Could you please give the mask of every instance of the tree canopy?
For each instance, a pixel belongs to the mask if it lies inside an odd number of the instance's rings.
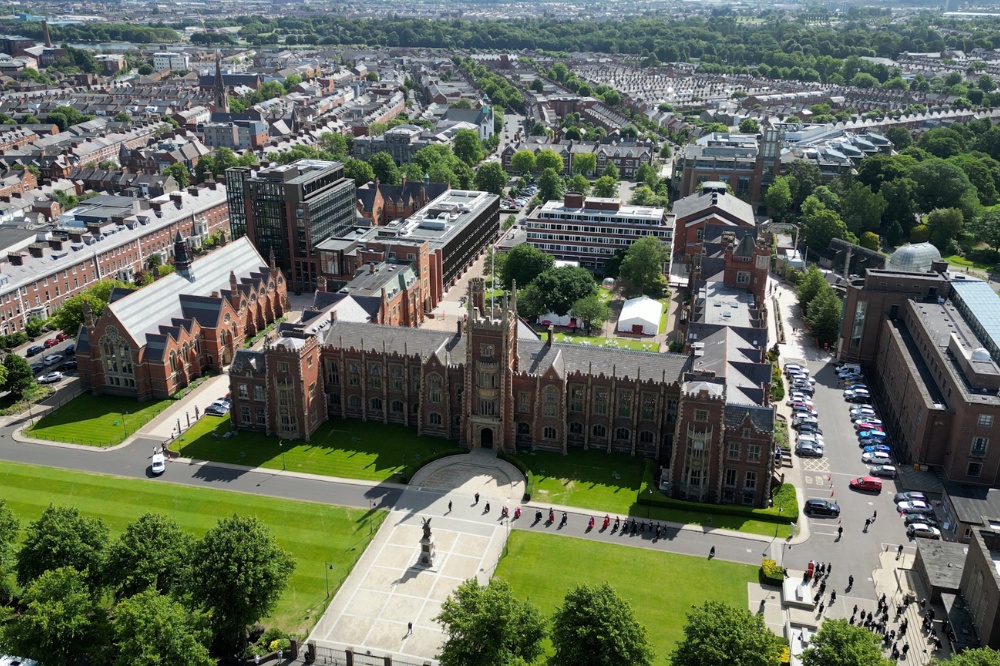
[[[112,292],[116,288],[134,288],[125,283],[110,279],[103,279],[91,284],[79,293],[74,295],[63,301],[62,305],[52,314],[51,323],[54,327],[71,336],[77,335],[84,321],[83,308],[84,301],[89,304],[94,316],[95,320],[100,317],[106,307]]]
[[[551,666],[603,666],[611,664],[628,664],[632,666],[652,666],[655,654],[650,645],[645,627],[637,620],[630,604],[619,596],[608,583],[597,586],[580,585],[566,595],[562,606],[557,608],[553,618],[552,643],[556,654],[548,661]]]
[[[50,504],[38,519],[28,524],[24,542],[17,555],[17,580],[20,585],[27,586],[46,572],[63,567],[71,567],[82,575],[89,584],[96,587],[103,573],[109,534],[108,529],[101,520],[82,516],[75,507],[56,507]]]
[[[579,300],[596,293],[597,285],[592,275],[585,268],[570,266],[564,266],[556,268],[549,268],[538,276],[530,286],[537,289],[542,298],[543,309],[559,316],[563,316],[569,313],[573,304]]]
[[[108,550],[105,580],[118,599],[130,597],[150,588],[164,594],[180,590],[191,576],[191,555],[195,539],[181,530],[175,519],[154,513],[146,513],[130,524]]]
[[[458,586],[442,605],[440,612],[434,619],[444,627],[446,638],[438,658],[442,666],[520,666],[534,662],[542,653],[541,642],[545,635],[544,619],[539,611],[529,602],[518,601],[505,581],[494,579],[486,586],[482,586],[474,579],[469,579]]]
[[[182,664],[196,666],[213,666],[218,663],[209,653],[208,644],[211,637],[207,620],[203,613],[191,611],[178,602],[153,590],[147,590],[122,600],[113,610],[113,643],[118,655],[114,666],[159,666],[163,664]]]
[[[668,283],[663,273],[665,263],[669,260],[669,246],[665,245],[658,237],[649,235],[639,239],[626,249],[617,275],[626,282],[625,287],[627,295],[647,294],[659,298]]]
[[[824,621],[812,639],[808,648],[803,651],[801,658],[803,666],[857,666],[862,664],[866,666],[891,666],[894,662],[883,657],[878,637],[866,628],[849,624],[846,619],[828,620]]]
[[[765,624],[762,616],[752,613],[745,607],[736,607],[717,601],[708,601],[687,613],[688,622],[684,629],[684,637],[677,645],[671,659],[672,666],[717,666],[721,664],[739,664],[743,666],[777,666],[781,653],[781,641]]]
[[[516,281],[519,288],[523,289],[533,282],[539,275],[553,267],[555,258],[528,244],[518,244],[506,253],[501,277],[504,288],[510,290]]]

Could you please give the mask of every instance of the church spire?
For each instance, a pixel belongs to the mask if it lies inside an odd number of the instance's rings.
[[[217,49],[216,58],[216,65],[214,83],[215,111],[219,113],[229,113],[230,109],[223,78],[221,66],[222,60],[221,55],[221,51]]]

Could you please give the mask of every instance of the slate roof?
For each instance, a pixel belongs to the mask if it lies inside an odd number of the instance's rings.
[[[339,348],[351,348],[381,352],[418,355],[424,358],[440,352],[450,352],[454,362],[465,361],[465,338],[448,332],[362,323],[336,321],[321,338],[321,343]]]
[[[983,486],[946,481],[944,487],[948,500],[952,506],[959,521],[975,525],[982,525],[989,526],[990,522],[1000,522],[1000,489],[995,489]]]
[[[755,226],[755,219],[751,205],[732,195],[712,192],[697,192],[674,202],[672,211],[676,216],[678,222],[687,224],[716,210],[724,217],[751,226]]]
[[[518,349],[521,370],[541,374],[555,365],[567,373],[576,372],[643,380],[648,379],[670,382],[680,381],[684,373],[689,367],[689,356],[669,353],[665,354],[612,348],[561,343],[554,343],[550,346],[541,341],[519,340]]]
[[[256,273],[265,273],[269,270],[267,264],[247,238],[241,238],[217,250],[210,255],[193,263],[189,276],[176,272],[161,278],[152,284],[109,304],[108,308],[115,316],[132,339],[140,344],[144,343],[149,335],[159,333],[161,324],[183,317],[185,304],[192,311],[204,306],[187,297],[192,296],[210,297],[213,292],[222,292],[230,287],[230,271],[240,278]]]
[[[263,373],[265,366],[265,353],[261,351],[241,349],[236,351],[229,371],[231,375],[245,374],[248,372]]]
[[[773,407],[743,405],[728,404],[725,409],[724,418],[726,427],[734,430],[740,428],[748,416],[757,431],[766,432],[774,432],[774,411]]]

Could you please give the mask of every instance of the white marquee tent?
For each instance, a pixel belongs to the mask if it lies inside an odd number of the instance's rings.
[[[643,335],[657,335],[663,307],[661,303],[648,297],[643,296],[625,301],[618,322],[617,331],[621,333],[629,333]]]

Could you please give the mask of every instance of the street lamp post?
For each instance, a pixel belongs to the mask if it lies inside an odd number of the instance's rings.
[[[374,516],[375,500],[370,500],[369,528],[369,535],[371,536],[373,533],[373,520]]]
[[[123,410],[122,415],[122,421],[125,438],[129,437],[128,436],[127,426],[126,419],[128,412]]]
[[[328,599],[330,595],[329,584],[329,571],[334,569],[334,565],[327,562],[325,568],[326,592],[326,596]]]
[[[285,462],[285,458],[283,448],[283,441],[279,439],[278,443],[282,458],[282,467],[284,471],[286,469]]]

